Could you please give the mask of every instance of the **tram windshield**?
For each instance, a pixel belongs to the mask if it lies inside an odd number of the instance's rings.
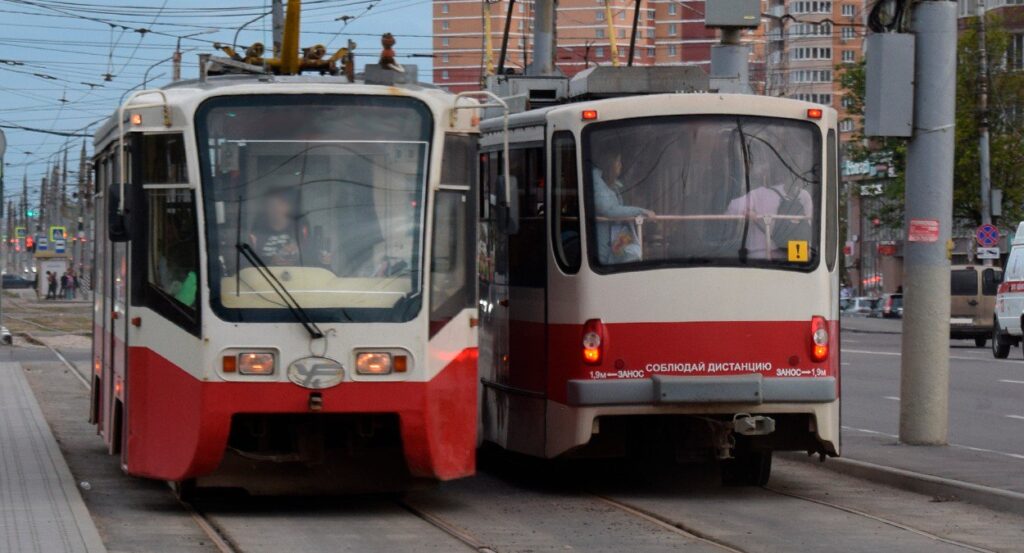
[[[412,98],[332,95],[253,95],[216,97],[203,104],[197,112],[197,130],[204,191],[211,305],[221,318],[236,321],[292,321],[288,295],[313,321],[340,322],[405,321],[415,317],[421,306],[423,206],[432,120],[427,106]],[[244,248],[256,254],[256,260],[266,265],[272,276],[264,275],[239,251]],[[273,290],[279,285],[286,293]]]
[[[724,115],[697,115],[642,118],[591,124],[584,131],[584,169],[590,263],[599,272],[674,266],[704,266],[713,265],[771,267],[810,270],[817,266],[819,254],[820,198],[822,191],[822,153],[820,128],[810,122],[779,118]]]

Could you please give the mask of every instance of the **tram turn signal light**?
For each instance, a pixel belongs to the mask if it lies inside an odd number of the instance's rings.
[[[811,336],[812,340],[811,347],[811,357],[813,361],[818,362],[825,361],[829,355],[829,342],[830,338],[827,323],[823,317],[815,316],[811,322]]]
[[[356,370],[358,374],[367,375],[384,375],[392,373],[392,357],[390,353],[372,352],[357,353],[356,364]],[[403,365],[406,363],[403,358]]]
[[[581,114],[581,119],[584,121],[592,121],[598,119],[598,114],[597,110],[583,110]]]
[[[809,108],[806,113],[808,118],[811,119],[820,120],[823,116],[823,110],[819,108]]]
[[[592,365],[597,365],[601,364],[603,356],[604,340],[604,330],[603,323],[597,319],[592,319],[587,321],[584,325],[582,340],[582,355],[584,363]]]
[[[245,375],[268,375],[273,374],[275,366],[274,354],[265,352],[247,352],[238,355],[238,373]]]
[[[132,125],[137,126],[142,125],[143,120],[142,119],[142,115],[139,113],[133,113],[131,116],[131,121]]]
[[[233,355],[228,355],[222,357],[222,371],[226,373],[233,373],[237,371],[237,357]]]

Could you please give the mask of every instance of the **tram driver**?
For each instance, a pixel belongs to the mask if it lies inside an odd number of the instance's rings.
[[[287,187],[278,187],[271,190],[264,196],[261,211],[250,233],[250,244],[268,266],[319,266],[330,269],[332,258],[330,252],[325,249],[323,244],[313,244],[310,239],[308,226],[299,223],[297,211],[298,198],[294,189]]]
[[[592,181],[595,214],[598,219],[596,226],[596,239],[599,262],[604,265],[634,262],[642,260],[642,249],[636,224],[635,217],[654,217],[655,213],[647,208],[624,205],[623,193],[626,188],[620,179],[623,172],[623,157],[620,149],[608,141],[601,148],[596,148],[593,160]]]
[[[751,145],[749,152],[749,172],[750,192],[731,200],[725,212],[730,215],[746,215],[748,219],[746,240],[747,258],[752,259],[786,259],[788,243],[793,240],[799,240],[809,244],[812,232],[810,218],[813,213],[813,201],[798,175],[784,169],[786,165],[770,146],[756,143]]]

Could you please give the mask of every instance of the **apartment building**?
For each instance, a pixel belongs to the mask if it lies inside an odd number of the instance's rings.
[[[627,64],[633,19],[637,4],[632,0],[610,0],[607,9],[604,0],[561,0],[558,6],[556,64],[568,77],[596,64],[607,65],[612,63],[613,42],[617,43],[618,63]],[[709,69],[711,46],[718,41],[716,31],[704,27],[704,0],[640,0],[633,65],[691,65]],[[434,83],[453,91],[479,89],[485,65],[485,8],[482,0],[434,0],[433,9],[434,57]],[[533,0],[516,0],[512,7],[504,68],[520,71],[529,63],[533,37]],[[500,56],[503,31],[509,7],[509,0],[498,0],[489,5],[493,64],[497,66]],[[757,52],[751,58],[756,65],[763,56],[759,31],[745,34]]]
[[[985,0],[984,5],[987,13],[997,16],[1003,29],[1009,33],[1009,41],[1007,49],[1005,62],[1010,69],[1024,70],[1024,0]],[[965,29],[972,18],[977,16],[978,0],[958,0],[958,16],[960,29]]]
[[[857,63],[862,59],[865,33],[866,0],[770,0],[765,16],[767,30],[765,94],[783,96],[832,106],[840,112],[840,130],[844,139],[848,139],[860,123],[845,111],[848,104],[839,79],[842,65]]]

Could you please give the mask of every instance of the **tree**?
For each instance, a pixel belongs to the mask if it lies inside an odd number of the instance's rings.
[[[1014,68],[1007,58],[1010,37],[998,16],[988,14],[986,40],[990,72],[989,97],[990,119],[990,160],[992,187],[1003,189],[1003,220],[1016,222],[1024,218],[1024,135],[1021,126],[1024,121],[1024,71]],[[964,30],[958,40],[957,103],[956,116],[954,181],[954,220],[965,226],[972,227],[980,222],[980,164],[978,152],[979,129],[977,100],[979,68],[978,37],[975,25]],[[897,174],[882,190],[883,201],[877,203],[877,212],[866,214],[870,217],[878,217],[887,226],[897,227],[902,226],[905,182],[906,141],[898,138],[873,138],[867,141],[859,128],[847,145],[846,154],[851,161],[877,161],[890,158]],[[840,81],[847,99],[849,113],[854,116],[862,116],[864,104],[865,67],[863,62],[838,66]]]

